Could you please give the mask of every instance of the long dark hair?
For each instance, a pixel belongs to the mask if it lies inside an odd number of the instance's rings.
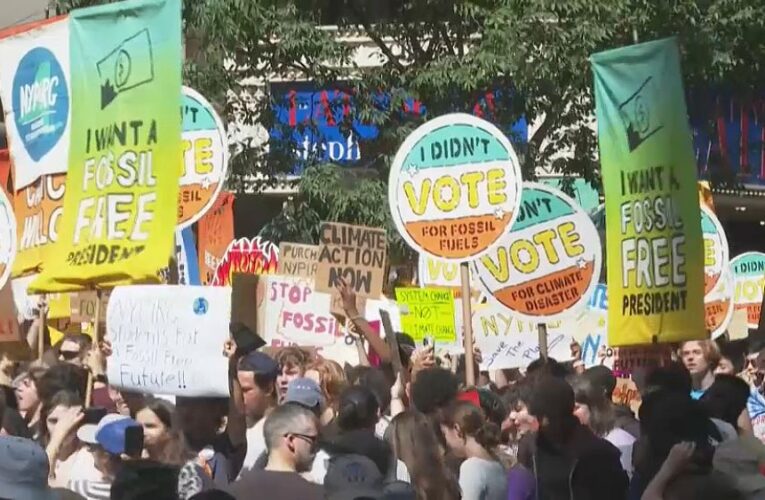
[[[391,422],[387,433],[389,442],[397,458],[405,463],[412,479],[412,484],[416,491],[418,500],[456,500],[460,498],[459,484],[447,466],[443,457],[439,450],[439,443],[429,419],[424,415],[416,411],[407,411],[396,416]]]
[[[187,444],[174,405],[164,400],[150,396],[146,396],[143,403],[141,410],[147,409],[154,413],[165,427],[168,435],[168,440],[158,453],[158,456],[152,458],[164,464],[171,465],[181,466],[193,458],[194,456]]]
[[[583,376],[578,376],[571,379],[570,383],[574,392],[575,402],[581,405],[583,404],[588,406],[590,414],[589,428],[598,436],[604,437],[615,428],[616,420],[614,409],[611,403],[606,397],[602,390],[594,385],[589,379]]]

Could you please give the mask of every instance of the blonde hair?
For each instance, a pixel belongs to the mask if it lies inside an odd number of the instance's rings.
[[[704,358],[708,365],[710,370],[716,369],[722,357],[720,349],[716,342],[711,340],[695,340],[691,341],[682,342],[678,351],[678,355],[682,360],[683,356],[683,350],[686,345],[690,343],[697,343],[701,349]]]
[[[320,386],[325,398],[327,405],[337,410],[336,405],[342,392],[348,384],[344,370],[337,362],[323,358],[319,358],[306,367],[306,372],[310,370],[314,370],[319,374]]]

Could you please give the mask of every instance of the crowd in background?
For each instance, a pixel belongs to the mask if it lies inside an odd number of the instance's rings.
[[[605,365],[586,369],[578,360],[560,363],[548,357],[535,360],[526,368],[479,374],[475,387],[465,386],[465,356],[439,355],[432,347],[417,346],[405,333],[396,334],[403,370],[393,370],[395,354],[355,309],[355,296],[341,286],[345,307],[359,344],[366,342],[381,361],[374,367],[361,348],[359,364],[343,366],[296,346],[273,350],[247,350],[228,340],[221,353],[229,359],[230,398],[175,398],[174,403],[156,396],[122,391],[110,386],[105,375],[110,352],[108,340],[93,346],[87,335],[67,335],[38,362],[20,363],[2,355],[0,404],[0,498],[14,500],[68,498],[105,499],[295,499],[554,500],[765,499],[765,446],[755,435],[749,410],[761,400],[762,373],[757,353],[746,358],[721,351],[713,341],[691,341],[678,346],[674,360],[649,368],[636,378],[642,399],[638,414],[611,399],[618,379]]]

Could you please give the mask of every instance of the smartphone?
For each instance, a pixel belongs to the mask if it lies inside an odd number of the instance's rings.
[[[126,428],[125,429],[125,454],[132,458],[140,458],[143,448],[144,441],[143,426],[131,426]]]
[[[82,423],[87,424],[97,425],[101,420],[107,414],[107,410],[104,408],[94,407],[83,409],[84,418]]]

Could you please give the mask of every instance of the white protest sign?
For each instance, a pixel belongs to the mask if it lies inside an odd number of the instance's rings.
[[[108,375],[110,384],[123,389],[147,393],[193,397],[210,396],[228,397],[228,361],[221,353],[223,342],[229,338],[228,326],[230,315],[231,288],[225,287],[152,285],[117,287],[111,294],[107,311],[107,335],[112,344],[113,354],[108,361]]]
[[[481,370],[493,370],[511,368],[524,368],[540,357],[536,324],[519,318],[503,307],[489,303],[475,308],[472,319],[473,323],[474,338],[482,354]],[[548,322],[548,355],[558,361],[566,361],[571,359],[571,337],[559,322]]]

